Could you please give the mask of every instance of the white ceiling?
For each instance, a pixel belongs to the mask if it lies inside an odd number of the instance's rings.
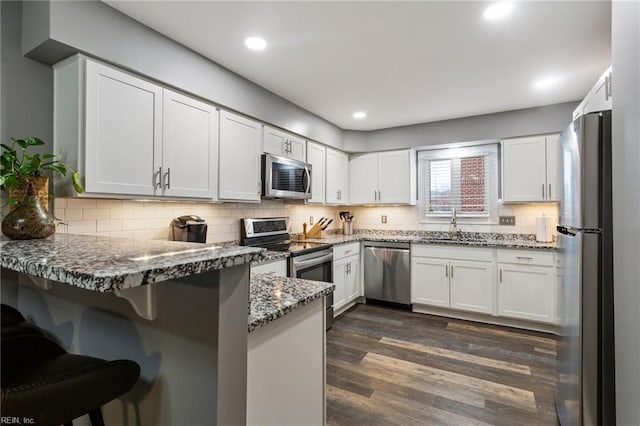
[[[515,1],[511,15],[499,21],[491,22],[483,18],[483,10],[492,2],[478,1],[420,2],[320,1],[258,2],[236,1],[118,1],[108,0],[107,4],[250,80],[345,129],[369,130],[483,114],[582,99],[610,62],[611,4],[607,1]],[[260,35],[268,41],[267,49],[260,52],[246,50],[243,41],[248,35]],[[543,90],[533,89],[534,81],[555,75],[563,79],[557,86]],[[352,119],[352,112],[363,109],[369,115],[363,120]]]

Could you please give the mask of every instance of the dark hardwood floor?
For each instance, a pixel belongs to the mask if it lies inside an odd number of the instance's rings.
[[[335,425],[557,425],[554,402],[556,341],[553,335],[414,313],[372,305],[358,305],[337,318],[327,336],[327,424]]]

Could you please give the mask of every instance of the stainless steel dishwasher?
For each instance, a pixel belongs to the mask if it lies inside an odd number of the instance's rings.
[[[408,308],[411,302],[410,287],[410,243],[387,243],[365,242],[364,247],[364,295],[368,303],[373,302],[381,302],[386,304],[401,305]]]

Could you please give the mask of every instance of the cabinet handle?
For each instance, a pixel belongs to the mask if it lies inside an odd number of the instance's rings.
[[[156,173],[154,173],[154,179],[155,187],[159,189],[162,187],[162,166],[159,166],[159,167]]]
[[[352,252],[352,250],[347,250],[343,253],[345,253],[345,255]]]
[[[502,269],[500,269],[499,272],[499,282],[502,282]]]
[[[167,168],[167,172],[165,174],[165,189],[170,189],[170,168]]]
[[[542,184],[542,199],[546,198],[545,197],[545,186],[546,185]]]
[[[261,195],[262,191],[262,184],[261,180],[259,180],[257,185],[258,187],[258,192],[257,190],[258,195]]]
[[[338,190],[338,200],[341,200],[341,190],[342,189]]]
[[[450,273],[452,279],[454,276],[454,267],[452,264],[450,267]]]
[[[552,197],[551,192],[552,194],[551,189],[551,184],[548,184],[548,198],[551,199]]]
[[[444,265],[445,269],[445,277],[449,278],[448,277],[449,275],[448,272],[448,265]]]
[[[605,77],[605,100],[607,100],[612,97],[611,84],[611,78],[612,77],[609,76]]]
[[[520,256],[516,256],[517,259],[526,260],[533,260],[533,258],[532,257]]]

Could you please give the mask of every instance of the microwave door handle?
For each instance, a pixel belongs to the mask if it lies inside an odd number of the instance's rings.
[[[307,177],[307,185],[305,193],[308,194],[310,194],[311,184],[311,179],[310,172],[307,166],[305,165],[304,169]]]

